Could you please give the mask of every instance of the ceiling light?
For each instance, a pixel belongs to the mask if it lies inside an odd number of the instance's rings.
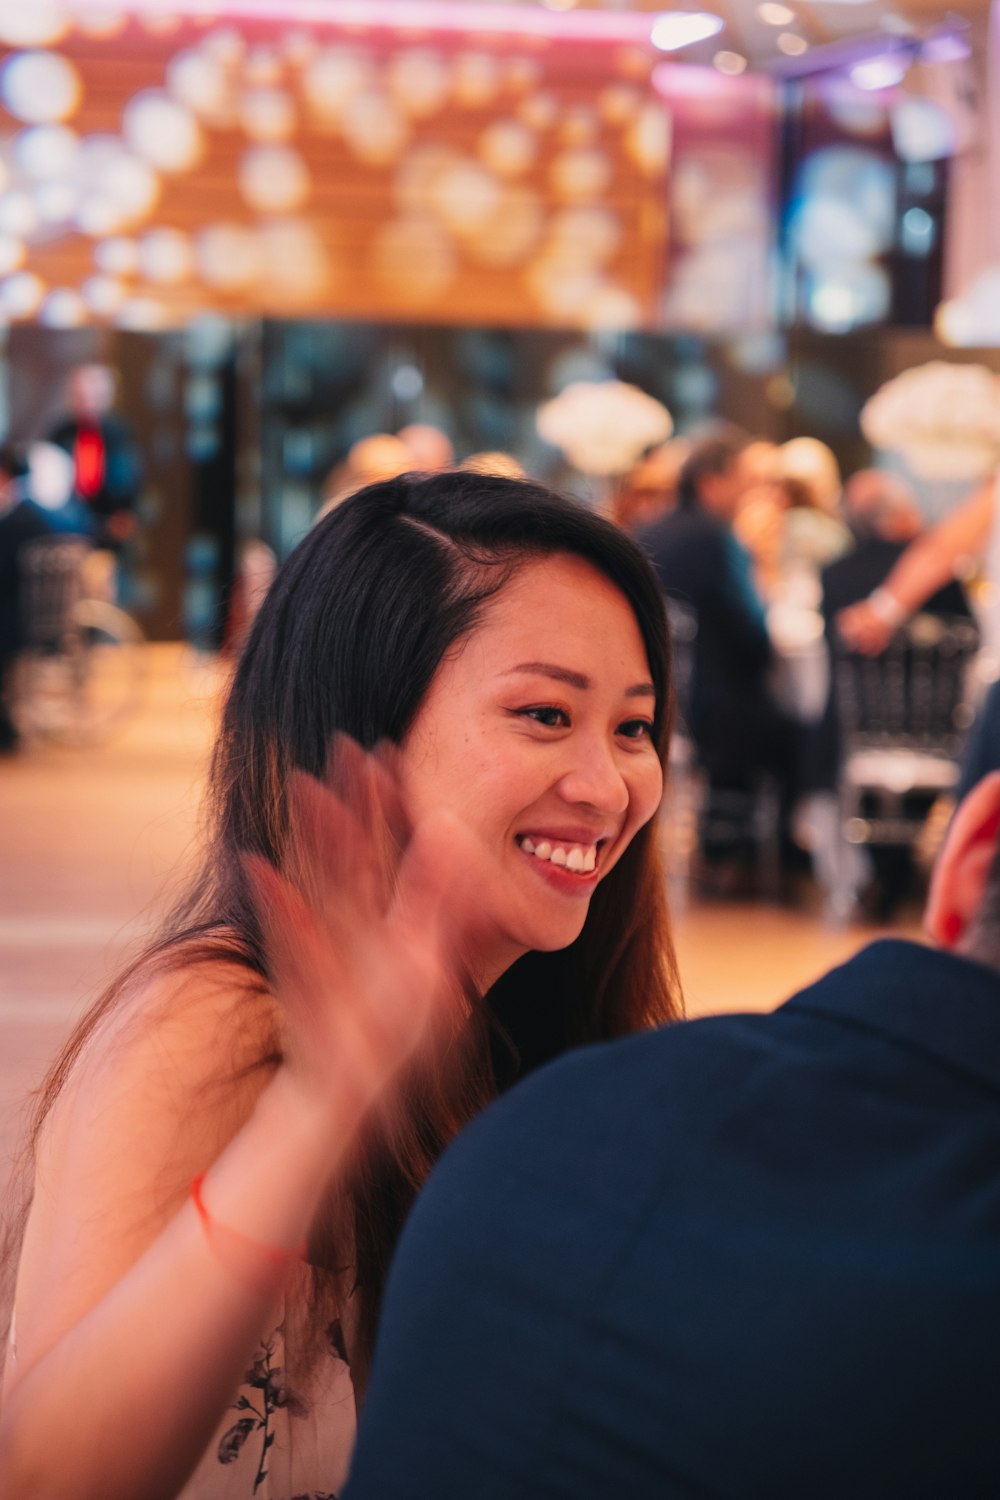
[[[909,57],[901,53],[887,53],[856,63],[850,70],[850,77],[855,86],[866,91],[875,91],[892,87],[900,83],[905,76],[909,65]]]
[[[674,51],[716,35],[723,29],[724,22],[719,16],[705,12],[687,12],[680,11],[659,14],[653,23],[650,39],[655,47],[663,51]]]
[[[807,51],[809,45],[805,38],[790,32],[784,32],[779,35],[776,45],[781,52],[788,56],[800,56]]]
[[[929,37],[921,45],[921,60],[940,63],[966,61],[971,55],[971,47],[965,36],[952,32]]]
[[[776,26],[783,26],[791,24],[795,19],[795,14],[790,8],[773,0],[766,0],[757,6],[756,13],[759,20],[765,24]]]
[[[713,64],[718,71],[730,76],[737,76],[745,71],[747,67],[747,58],[733,51],[723,50],[716,53],[713,59]]]

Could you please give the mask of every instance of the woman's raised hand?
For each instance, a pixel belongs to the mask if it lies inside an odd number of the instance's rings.
[[[366,1113],[385,1093],[395,1075],[436,1028],[447,1031],[461,1012],[458,954],[462,936],[462,900],[457,871],[467,892],[472,849],[464,851],[465,832],[450,815],[440,814],[412,830],[405,813],[391,749],[367,753],[341,735],[334,744],[326,783],[296,772],[289,786],[289,841],[281,873],[260,857],[245,860],[265,941],[273,983],[285,1022],[283,1075],[301,1104],[326,1115],[336,1163]]]

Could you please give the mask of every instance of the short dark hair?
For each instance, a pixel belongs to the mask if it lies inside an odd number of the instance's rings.
[[[696,444],[681,467],[678,482],[678,504],[685,507],[692,507],[700,504],[700,488],[702,480],[705,476],[724,473],[751,441],[748,434],[737,428],[727,428],[703,439]]]

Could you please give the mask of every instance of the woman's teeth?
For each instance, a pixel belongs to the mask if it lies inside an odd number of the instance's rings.
[[[597,850],[595,845],[587,846],[572,845],[568,847],[553,844],[545,840],[536,843],[528,837],[523,837],[519,843],[523,851],[539,859],[549,861],[559,867],[564,867],[572,873],[589,873],[595,871],[597,859]]]

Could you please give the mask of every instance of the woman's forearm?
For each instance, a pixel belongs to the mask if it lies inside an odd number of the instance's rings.
[[[189,1200],[124,1277],[63,1336],[14,1377],[0,1420],[0,1494],[42,1500],[163,1500],[176,1494],[195,1467],[233,1395],[293,1271],[295,1247],[303,1241],[335,1162],[328,1122],[297,1105],[279,1074],[260,1100],[252,1117],[215,1163],[202,1184],[207,1225]]]
[[[916,611],[934,593],[951,581],[964,559],[981,557],[987,546],[993,522],[995,506],[994,486],[992,482],[977,491],[941,522],[912,543],[901,556],[883,583],[883,587],[897,602],[906,616]]]

